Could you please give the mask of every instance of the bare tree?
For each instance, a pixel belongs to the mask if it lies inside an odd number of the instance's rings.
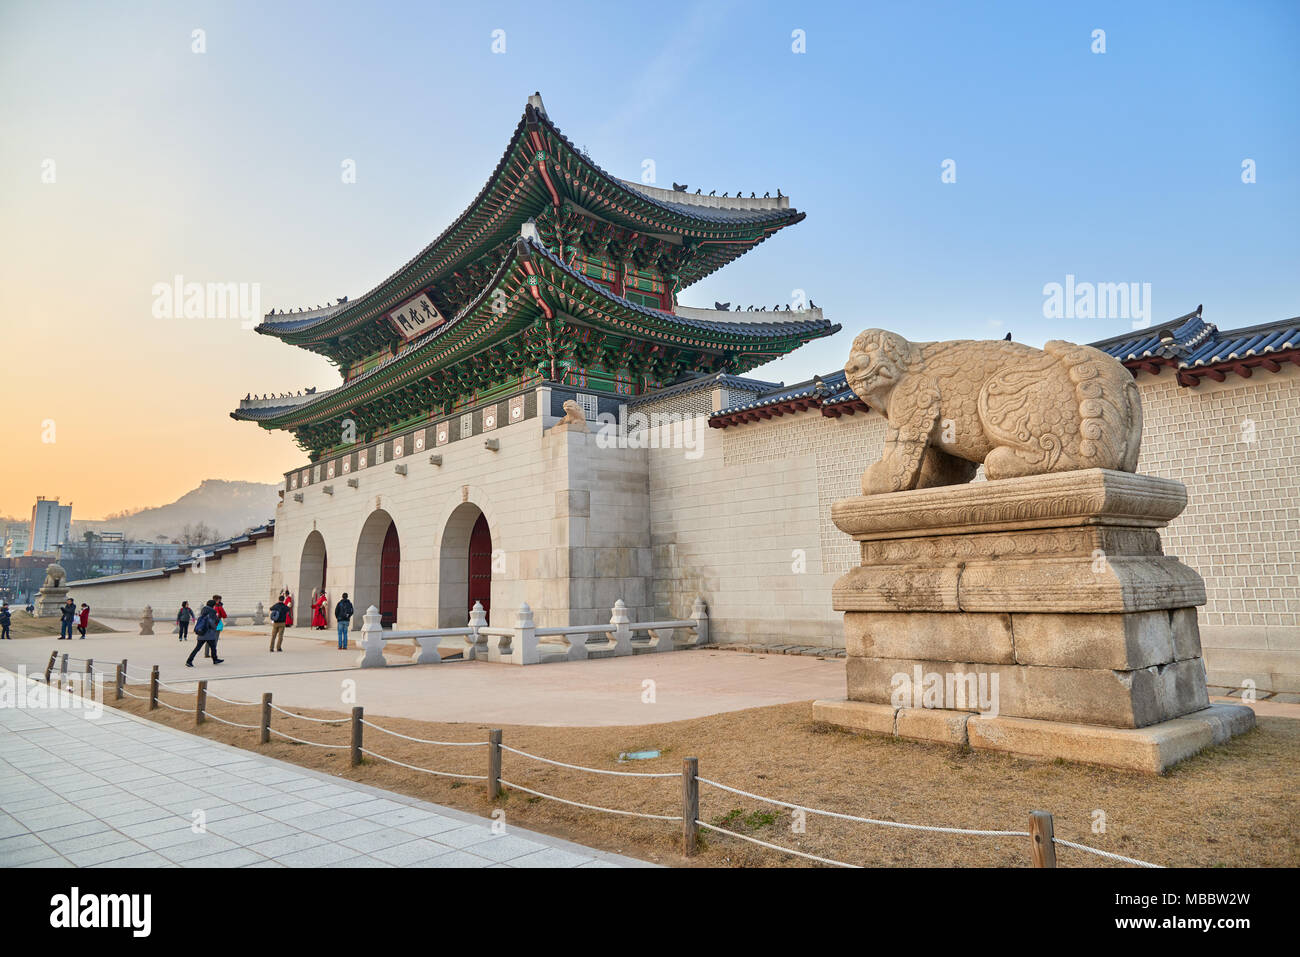
[[[197,523],[188,523],[183,527],[180,537],[180,543],[189,547],[211,544],[218,540],[219,536],[217,531],[201,521]]]

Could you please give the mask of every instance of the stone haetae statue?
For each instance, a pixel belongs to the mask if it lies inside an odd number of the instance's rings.
[[[59,617],[69,590],[66,585],[67,573],[59,563],[55,562],[47,566],[44,582],[38,591],[35,603],[35,618]]]
[[[1210,703],[1195,608],[1206,601],[1205,584],[1195,571],[1163,552],[1159,530],[1185,509],[1187,490],[1174,480],[1135,473],[1143,420],[1137,386],[1121,363],[1093,348],[1053,340],[1041,350],[1004,340],[914,343],[880,329],[858,335],[845,368],[849,384],[861,399],[888,417],[884,456],[863,474],[863,494],[832,503],[831,521],[857,544],[862,561],[833,583],[832,608],[844,614],[846,697],[814,702],[814,717],[841,727],[983,750],[1094,763],[1152,773],[1255,726],[1254,712],[1246,706]],[[967,485],[981,461],[990,481]]]
[[[1135,472],[1141,439],[1142,415],[1139,393],[1130,373],[1115,359],[1094,348],[1057,340],[1045,343],[1044,350],[1005,340],[914,343],[886,330],[869,329],[855,338],[845,370],[849,385],[864,402],[887,416],[888,428],[882,459],[868,468],[862,478],[862,493],[869,495],[969,482],[982,462],[989,480],[1092,468]]]
[[[588,428],[585,415],[581,406],[575,400],[569,399],[562,404],[565,412],[565,416],[552,427],[552,431],[571,431],[587,432]]]
[[[56,562],[47,567],[43,588],[57,588],[61,587],[66,579],[66,572],[64,568]]]

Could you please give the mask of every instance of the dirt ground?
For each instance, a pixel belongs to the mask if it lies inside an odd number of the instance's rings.
[[[1296,866],[1300,859],[1300,720],[1261,716],[1257,729],[1155,776],[1060,762],[1045,762],[841,731],[812,721],[809,701],[664,724],[595,728],[503,726],[503,744],[560,761],[608,770],[679,771],[684,756],[698,757],[700,776],[755,793],[827,810],[900,822],[992,830],[1025,831],[1031,809],[1053,813],[1056,837],[1168,866]],[[311,717],[338,717],[341,723],[330,726],[273,713],[272,727],[301,739],[337,746],[323,749],[278,738],[260,746],[257,732],[209,722],[195,726],[193,693],[162,693],[162,699],[187,712],[148,711],[146,699],[108,703],[180,729],[308,767],[485,816],[500,806],[512,823],[599,848],[675,866],[819,866],[814,863],[704,830],[700,854],[688,859],[681,852],[681,822],[653,821],[588,811],[510,790],[495,803],[487,800],[484,783],[433,776],[369,758],[357,769],[349,765],[350,722],[344,713],[293,709]],[[701,785],[701,820],[806,853],[864,866],[1028,866],[1029,840],[1021,837],[980,837],[908,831],[807,815],[804,833],[793,832],[791,811]],[[531,789],[601,807],[674,815],[680,813],[680,780],[599,776],[547,765],[504,752],[501,778]],[[483,775],[486,771],[486,748],[440,748],[406,741],[366,727],[363,748],[419,768]],[[367,714],[367,721],[406,735],[441,741],[486,741],[487,725],[429,722]],[[209,714],[246,724],[259,724],[261,704],[237,707],[209,697]],[[1124,866],[1069,848],[1058,849],[1059,866]],[[658,759],[619,763],[620,752],[659,748]],[[1105,833],[1093,833],[1098,810],[1104,814]],[[147,696],[147,685],[130,685],[127,690]]]
[[[11,637],[15,639],[40,638],[57,638],[59,633],[60,618],[35,618],[22,609],[11,606]],[[113,629],[97,621],[93,617],[88,621],[87,634],[96,634],[111,633]],[[79,640],[79,633],[74,626],[74,640]]]

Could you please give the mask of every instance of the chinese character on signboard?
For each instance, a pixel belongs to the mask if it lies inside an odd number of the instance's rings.
[[[444,318],[426,295],[422,293],[388,314],[388,319],[403,338],[408,340],[443,323]]]

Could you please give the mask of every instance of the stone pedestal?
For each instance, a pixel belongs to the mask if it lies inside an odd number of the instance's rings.
[[[1060,757],[1154,772],[1254,725],[1250,708],[1209,704],[1195,609],[1205,601],[1204,583],[1192,569],[1162,552],[1159,530],[1186,507],[1185,489],[1175,481],[1111,470],[1094,469],[860,497],[834,503],[834,523],[861,543],[862,564],[835,582],[833,608],[844,612],[847,655],[847,699],[814,703],[817,718],[856,729],[1043,757]]]
[[[39,618],[59,617],[68,597],[69,589],[65,587],[46,586],[39,589],[34,606],[34,617]]]

